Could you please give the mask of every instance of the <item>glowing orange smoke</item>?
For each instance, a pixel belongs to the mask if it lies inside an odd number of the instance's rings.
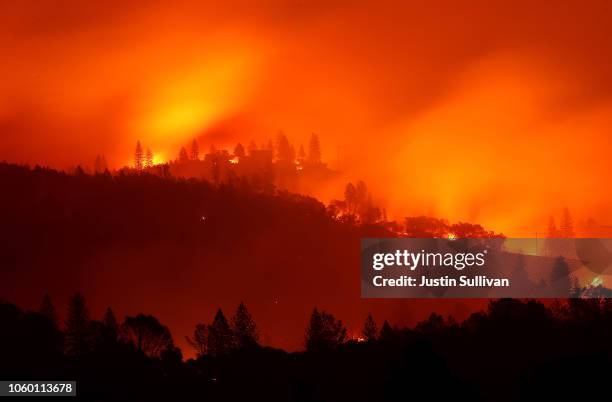
[[[66,7],[57,7],[55,2],[5,2],[0,8],[0,159],[65,167],[77,164],[91,165],[95,155],[104,154],[114,169],[130,161],[137,138],[153,150],[157,163],[175,158],[180,147],[199,137],[203,153],[212,145],[231,148],[237,142],[262,144],[282,129],[296,145],[305,144],[313,130],[321,136],[324,160],[345,174],[339,181],[315,194],[323,200],[341,196],[344,182],[364,179],[391,217],[399,219],[408,214],[431,214],[454,220],[476,221],[511,235],[529,235],[545,229],[547,217],[567,205],[579,221],[592,217],[604,224],[612,221],[610,206],[612,198],[609,184],[612,80],[608,69],[612,56],[610,14],[603,4],[476,1],[468,5],[448,0],[433,3],[313,2],[272,1],[255,8],[251,2],[228,5],[208,1],[149,2],[127,8],[100,1],[66,1]]]

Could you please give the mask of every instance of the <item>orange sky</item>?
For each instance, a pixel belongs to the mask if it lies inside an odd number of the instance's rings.
[[[346,180],[363,178],[393,217],[426,213],[449,218],[476,221],[511,235],[526,235],[545,228],[548,217],[567,205],[579,221],[592,216],[602,223],[612,224],[609,172],[612,126],[612,14],[610,1],[469,2],[443,1],[402,2],[372,1],[266,1],[192,2],[170,1],[124,2],[111,0],[67,1],[26,0],[0,3],[0,158],[14,162],[43,163],[62,168],[79,163],[90,166],[96,154],[104,153],[113,168],[129,162],[137,138],[163,158],[174,158],[179,147],[197,136],[204,148],[271,139],[281,128],[295,143],[305,143],[313,130],[321,136],[325,159],[346,174]]]

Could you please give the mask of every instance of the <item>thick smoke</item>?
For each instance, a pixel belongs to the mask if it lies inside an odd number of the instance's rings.
[[[466,4],[445,0],[422,2],[271,1],[254,7],[251,2],[148,2],[127,7],[122,1],[4,1],[0,6],[0,75],[0,160],[48,164],[62,168],[77,164],[91,164],[96,154],[105,154],[113,168],[129,163],[135,141],[139,138],[164,159],[174,158],[180,146],[198,136],[204,146],[231,147],[236,141],[263,143],[282,129],[296,144],[305,143],[312,131],[321,137],[326,161],[343,171],[345,180],[365,179],[393,218],[411,214],[432,214],[455,220],[473,220],[513,235],[528,235],[544,227],[547,217],[567,205],[577,217],[609,222],[611,194],[605,177],[610,168],[609,153],[611,75],[610,9],[606,3],[562,2],[553,3],[479,1]],[[318,195],[325,199],[341,196],[341,184]]]

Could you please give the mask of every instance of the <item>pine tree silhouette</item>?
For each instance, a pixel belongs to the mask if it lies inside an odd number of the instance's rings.
[[[233,323],[233,328],[236,345],[237,348],[242,349],[257,346],[259,339],[259,335],[257,331],[257,327],[251,315],[243,302],[241,302],[238,307],[235,314],[232,319]]]
[[[218,309],[213,321],[208,327],[208,333],[207,350],[209,355],[216,356],[220,356],[229,353],[234,347],[234,334],[228,322],[221,309]]]
[[[376,340],[378,337],[378,329],[376,323],[373,318],[371,314],[368,314],[362,331],[362,334],[365,340],[368,341]]]
[[[67,318],[65,322],[66,329],[65,336],[65,351],[68,356],[80,356],[87,353],[91,350],[91,324],[89,320],[89,315],[84,296],[77,292],[72,297],[69,302]]]
[[[196,356],[199,357],[206,355],[208,351],[208,325],[200,323],[196,325],[192,338],[188,337],[186,339],[188,343],[196,352]]]
[[[381,328],[380,333],[379,335],[380,339],[386,340],[391,339],[394,335],[394,331],[391,326],[387,320],[385,320]]]
[[[142,170],[143,168],[144,160],[144,156],[142,147],[140,141],[137,141],[135,150],[134,155],[134,168],[137,170]]]
[[[147,148],[145,159],[144,167],[147,168],[153,167],[153,161],[154,159],[152,151],[151,152],[150,148]]]
[[[190,158],[193,160],[199,160],[199,145],[195,138],[193,140],[191,145]]]
[[[321,149],[318,135],[312,132],[309,145],[308,163],[317,164],[321,163]]]
[[[276,147],[277,151],[276,155],[279,162],[288,163],[293,163],[295,156],[295,152],[293,149],[286,136],[283,132],[280,132],[277,137]]]

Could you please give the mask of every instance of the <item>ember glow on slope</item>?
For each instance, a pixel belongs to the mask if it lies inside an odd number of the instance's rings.
[[[205,152],[211,143],[219,148],[253,140],[262,144],[282,129],[295,144],[306,143],[311,131],[321,136],[324,159],[345,174],[340,182],[315,194],[323,200],[341,196],[343,182],[363,178],[392,218],[421,214],[473,221],[510,235],[524,235],[544,228],[548,217],[567,205],[578,220],[590,217],[609,224],[612,193],[609,187],[612,77],[608,70],[612,57],[610,10],[605,3],[564,2],[560,4],[476,1],[467,6],[453,1],[416,2],[270,1],[254,6],[253,2],[159,1],[127,6],[117,1],[25,1],[0,4],[0,159],[16,162],[41,163],[62,168],[79,163],[89,165],[97,154],[105,154],[112,168],[129,162],[137,138],[158,155],[156,161],[173,159],[179,147],[198,137]]]

